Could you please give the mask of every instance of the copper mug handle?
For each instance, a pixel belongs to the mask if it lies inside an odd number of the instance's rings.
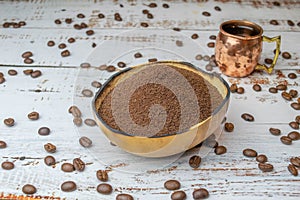
[[[263,70],[270,74],[271,74],[273,70],[278,59],[278,58],[280,51],[281,40],[281,36],[277,36],[272,38],[266,37],[268,36],[263,36],[263,42],[276,42],[276,48],[274,57],[272,62],[270,66],[269,67],[264,64],[256,64],[258,65],[254,68],[257,70]]]

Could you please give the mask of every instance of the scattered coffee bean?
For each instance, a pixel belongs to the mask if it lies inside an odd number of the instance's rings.
[[[247,148],[248,149],[244,149],[243,151],[243,155],[247,157],[256,157],[257,156],[257,152],[255,150]]]
[[[20,21],[19,24],[19,26],[25,26],[26,24],[26,22],[24,21]]]
[[[74,43],[76,40],[72,37],[67,40],[69,44],[70,43]]]
[[[91,64],[86,62],[85,63],[81,63],[80,66],[82,68],[90,68],[91,66]]]
[[[77,188],[77,186],[75,182],[71,181],[68,181],[64,182],[61,186],[61,190],[65,192],[71,192],[76,190]]]
[[[55,158],[54,157],[49,155],[50,156],[46,156],[44,159],[44,163],[48,166],[54,165],[56,162]]]
[[[150,3],[148,6],[151,8],[153,8],[157,7],[157,4],[155,3]]]
[[[86,136],[82,136],[79,140],[80,145],[84,147],[90,147],[92,145],[92,141],[87,137]]]
[[[289,126],[294,129],[298,130],[299,128],[299,124],[297,122],[293,121],[289,123]]]
[[[277,90],[287,90],[287,86],[283,84],[280,84],[276,86]]]
[[[70,56],[70,51],[69,50],[65,50],[61,52],[61,56],[64,57],[66,57]]]
[[[141,26],[146,28],[147,27],[149,26],[148,23],[144,22],[141,22],[140,24]]]
[[[57,19],[53,22],[56,24],[61,24],[62,23],[61,20]]]
[[[114,72],[116,69],[116,67],[112,65],[108,65],[110,66],[107,66],[106,70],[109,72]]]
[[[14,168],[14,163],[9,161],[4,161],[6,162],[2,162],[1,167],[5,170],[10,170]]]
[[[279,25],[278,21],[276,20],[270,20],[270,24],[273,25]]]
[[[288,52],[283,52],[282,55],[283,58],[286,59],[290,59],[291,58],[291,54]]]
[[[134,200],[134,199],[131,195],[123,193],[124,194],[119,194],[116,196],[116,200]]]
[[[103,64],[104,65],[101,65],[97,68],[100,70],[106,70],[107,69],[107,65]]]
[[[209,39],[214,40],[216,40],[216,35],[211,35],[210,34]]]
[[[88,97],[92,97],[93,96],[93,92],[91,90],[87,89],[83,89],[81,93],[82,93],[83,96]]]
[[[290,145],[292,144],[292,139],[291,139],[287,136],[282,136],[280,139],[283,144]]]
[[[231,84],[230,89],[231,92],[233,93],[237,92],[238,87],[237,84],[233,83],[235,84]]]
[[[193,199],[197,200],[204,199],[205,199],[209,197],[209,191],[208,193],[207,189],[203,188],[198,189],[194,190],[193,195]]]
[[[120,68],[125,68],[126,66],[126,64],[125,63],[120,61],[120,62],[117,63],[117,66]]]
[[[296,90],[291,89],[289,92],[289,95],[293,98],[297,97],[298,95],[298,91]]]
[[[77,13],[77,18],[85,18],[85,15],[81,13],[79,13],[78,15]]]
[[[97,81],[93,81],[91,84],[91,86],[92,86],[96,88],[101,88],[102,84],[101,83]]]
[[[273,87],[271,87],[270,89],[269,87],[269,92],[272,93],[277,93],[278,92],[277,88]]]
[[[70,113],[75,117],[81,117],[81,114],[82,116],[80,109],[76,106],[75,105],[71,106],[68,110],[69,114]]]
[[[178,190],[181,186],[180,182],[176,180],[168,180],[164,183],[164,187],[168,190]]]
[[[289,73],[288,76],[290,79],[296,79],[297,77],[296,73]]]
[[[291,165],[292,164],[297,167],[300,168],[300,157],[294,157],[290,158]]]
[[[249,121],[250,122],[254,121],[254,118],[251,114],[245,113],[241,115],[241,118],[245,120],[245,121]]]
[[[201,15],[203,15],[207,17],[211,16],[211,14],[209,12],[205,11],[201,13],[203,14]]]
[[[25,64],[31,64],[35,61],[31,58],[25,58],[24,61]]]
[[[105,15],[103,13],[99,13],[98,16],[99,19],[101,19],[105,18]]]
[[[171,199],[174,200],[185,200],[186,198],[186,193],[183,191],[176,191],[171,194]]]
[[[0,149],[3,149],[7,147],[7,145],[5,141],[1,141],[0,139]]]
[[[298,176],[298,171],[294,165],[290,164],[288,166],[288,170],[292,175],[297,176]]]
[[[74,29],[81,30],[82,29],[80,25],[79,24],[75,24],[73,25]]]
[[[195,59],[198,60],[202,60],[202,58],[203,58],[201,54],[199,54],[195,56]]]
[[[27,115],[28,119],[33,120],[38,120],[39,118],[39,113],[34,111],[32,112],[31,112]]]
[[[135,59],[136,58],[140,58],[143,57],[141,53],[138,52],[134,54]]]
[[[219,6],[215,6],[214,9],[217,11],[221,11],[221,8]]]
[[[69,163],[63,163],[61,166],[61,170],[65,172],[73,172],[75,169],[73,164]]]
[[[281,95],[285,100],[290,101],[291,101],[293,97],[287,92],[285,92],[285,91],[281,93]]]
[[[201,157],[197,155],[192,156],[189,160],[189,163],[190,167],[194,168],[198,168],[200,165],[201,161]]]
[[[295,121],[299,124],[300,124],[300,115],[299,115],[295,117]]]
[[[174,27],[173,30],[178,32],[182,30],[181,29],[177,27]]]
[[[148,62],[157,62],[158,61],[157,58],[152,58],[148,59]]]
[[[88,28],[88,25],[86,23],[82,22],[80,25],[80,28],[83,29]]]
[[[106,170],[98,170],[96,173],[96,178],[97,176],[98,180],[105,182],[108,181],[108,175]]]
[[[94,48],[98,45],[97,44],[93,42],[92,44],[92,48]]]
[[[216,155],[221,155],[226,153],[227,151],[226,147],[224,146],[217,146],[214,151]]]
[[[215,47],[215,43],[214,42],[211,42],[207,43],[207,46],[210,48],[214,48]]]
[[[33,71],[33,69],[27,69],[23,70],[23,73],[26,75],[31,75],[31,74]]]
[[[55,45],[55,42],[51,40],[47,42],[47,46],[52,47]]]
[[[31,51],[27,51],[22,54],[22,58],[28,58],[34,55],[33,54]]]
[[[5,78],[0,76],[0,84],[4,83],[5,82]]]
[[[84,171],[85,167],[85,163],[79,158],[75,158],[74,160],[73,158],[73,163],[75,170],[80,171],[80,172]]]
[[[16,121],[12,118],[7,118],[5,119],[4,120],[4,124],[9,127],[10,127],[14,126],[15,122]]]
[[[254,84],[252,88],[254,89],[252,90],[259,92],[257,91],[261,91],[261,86],[258,84]]]
[[[94,34],[94,31],[92,30],[87,30],[86,33],[89,37],[90,36]]]
[[[97,192],[101,193],[102,194],[111,194],[113,189],[111,185],[106,183],[101,183],[103,184],[99,184],[97,187]]]
[[[199,37],[197,33],[193,33],[195,34],[192,34],[191,38],[194,39],[200,38]]]
[[[12,76],[14,76],[18,74],[19,73],[15,70],[13,69],[9,69],[11,70],[8,70],[8,74]]]
[[[273,171],[273,167],[274,168],[272,164],[266,163],[259,163],[258,166],[259,169],[264,172],[269,172]]]
[[[47,127],[41,127],[40,129],[39,127],[38,134],[44,136],[51,134],[50,133],[50,129]]]
[[[268,161],[268,159],[266,155],[262,154],[261,154],[256,157],[256,161],[260,163],[264,163]]]
[[[65,23],[70,24],[73,22],[72,18],[66,18],[65,21]]]
[[[49,153],[55,153],[56,151],[56,146],[51,143],[48,143],[44,145],[44,149]]]
[[[263,61],[267,64],[272,64],[273,60],[269,58],[267,58]]]
[[[115,13],[114,15],[114,19],[117,21],[122,21],[122,18],[119,13]]]
[[[234,124],[229,122],[226,122],[224,126],[225,130],[225,131],[230,132],[232,132],[234,129]]]
[[[178,47],[182,47],[183,46],[183,42],[179,40],[176,40],[176,44]]]
[[[206,70],[208,71],[212,71],[213,70],[213,66],[209,64],[208,63],[205,67]]]
[[[295,23],[291,20],[287,20],[288,25],[291,26],[295,26]]]
[[[95,120],[88,118],[84,120],[84,123],[88,126],[96,126],[96,124]]]
[[[296,131],[293,131],[291,132],[287,135],[291,140],[299,140],[300,138],[300,133]]]
[[[37,192],[37,191],[36,187],[30,184],[27,184],[22,187],[22,192],[26,194],[33,194]]]
[[[63,49],[67,47],[65,43],[60,43],[58,46],[59,49]]]
[[[292,104],[291,102],[291,107],[296,110],[300,110],[300,103],[293,102]]]
[[[153,19],[154,18],[153,14],[149,13],[147,15],[148,20],[149,19]]]
[[[238,87],[236,92],[239,94],[243,94],[244,92],[244,88],[242,87]]]
[[[276,136],[280,135],[281,134],[281,130],[277,128],[270,128],[269,131],[270,133]]]
[[[30,74],[32,78],[37,78],[41,76],[42,74],[43,73],[39,70],[36,70],[34,71]]]
[[[82,124],[82,118],[80,117],[74,117],[73,122],[77,127],[80,127]]]

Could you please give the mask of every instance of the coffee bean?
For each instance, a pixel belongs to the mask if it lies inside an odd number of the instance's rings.
[[[215,43],[214,42],[211,42],[207,43],[207,46],[210,48],[214,48],[215,47]]]
[[[69,50],[65,50],[61,52],[61,56],[64,57],[66,57],[70,56],[70,51]]]
[[[69,37],[68,41],[67,39],[68,43],[74,43],[76,40],[75,39],[71,37],[70,39]]]
[[[147,16],[148,19],[153,19],[154,18],[153,15],[154,14],[148,13]]]
[[[273,25],[279,25],[278,21],[276,20],[270,20],[270,24]]]
[[[94,31],[93,30],[89,30],[85,32],[87,33],[86,34],[89,36],[94,34]]]
[[[234,129],[234,124],[229,122],[227,122],[227,124],[226,122],[224,126],[225,130],[225,131],[230,132],[232,132]]]
[[[168,180],[164,183],[164,187],[168,190],[178,190],[181,186],[180,182],[176,180]]]
[[[101,19],[105,18],[105,15],[103,13],[99,13],[98,16],[99,19]]]
[[[297,122],[293,121],[289,123],[289,126],[294,129],[298,130],[299,128],[299,124]]]
[[[56,151],[56,146],[51,143],[48,143],[44,145],[45,152],[46,151],[49,153],[55,153]]]
[[[74,117],[73,122],[77,127],[80,127],[82,124],[82,118],[80,117]]]
[[[85,15],[81,13],[79,13],[78,15],[77,13],[77,18],[85,18]]]
[[[56,161],[54,157],[49,155],[50,156],[46,156],[44,159],[44,163],[49,166],[53,165],[57,162]]]
[[[106,170],[97,170],[96,175],[97,179],[104,182],[108,181],[108,175]]]
[[[84,120],[84,123],[88,126],[96,126],[96,124],[95,120],[88,118]]]
[[[25,52],[21,55],[23,59],[24,58],[28,58],[34,55],[33,54],[31,51],[27,51]]]
[[[186,193],[183,191],[175,191],[177,192],[173,192],[171,196],[171,199],[174,200],[185,200],[186,198]]]
[[[50,133],[50,129],[47,127],[41,127],[40,129],[39,127],[38,134],[44,136],[51,134]]]
[[[291,26],[295,26],[295,23],[291,20],[287,20],[288,25]]]
[[[119,194],[116,196],[116,200],[134,200],[134,199],[131,195],[123,193],[124,194]]]
[[[197,200],[204,199],[205,199],[209,197],[209,191],[208,193],[207,189],[203,188],[198,189],[194,190],[193,195],[193,199]]]
[[[201,54],[199,54],[195,56],[195,59],[198,60],[202,60],[202,58],[203,58]]]
[[[291,165],[292,164],[297,167],[300,168],[300,157],[294,157],[290,158]]]
[[[126,64],[125,63],[120,61],[120,62],[117,63],[117,66],[120,68],[125,68],[126,66]]]
[[[270,133],[276,136],[280,135],[281,134],[281,130],[277,128],[270,128],[269,131]]]
[[[97,81],[93,81],[91,84],[91,86],[92,86],[96,88],[101,88],[102,84],[101,83]]]
[[[157,7],[157,4],[155,3],[150,3],[148,6],[151,8],[153,8]]]
[[[267,64],[272,64],[273,60],[269,58],[267,58],[263,61]]]
[[[297,97],[298,95],[298,91],[296,90],[291,89],[289,92],[289,95],[293,98]]]
[[[283,58],[286,59],[290,59],[291,58],[291,54],[288,52],[283,52],[282,55]]]
[[[291,102],[291,107],[296,110],[300,110],[300,103],[294,102],[292,104]]]
[[[216,35],[211,35],[210,34],[209,39],[214,40],[216,40]]]
[[[8,74],[12,76],[14,76],[18,74],[19,73],[15,70],[13,69],[9,69],[11,70],[8,70]]]
[[[14,163],[9,161],[4,161],[6,162],[2,162],[1,167],[5,170],[10,170],[14,168]]]
[[[0,139],[0,149],[3,149],[7,147],[7,145],[5,141],[1,141]]]
[[[284,91],[284,92],[281,93],[281,95],[285,100],[290,101],[292,100],[292,96],[288,93]]]
[[[33,71],[33,69],[27,69],[22,71],[24,72],[23,73],[26,75],[30,75]]]
[[[5,82],[5,78],[4,77],[0,77],[0,84],[4,83]]]
[[[181,29],[177,27],[174,27],[173,30],[178,32],[182,30]]]
[[[80,109],[76,106],[75,105],[71,106],[68,110],[69,114],[70,113],[75,117],[81,117],[81,114],[82,116]]]
[[[81,63],[80,66],[82,68],[90,68],[91,66],[91,64],[86,62],[85,63]]]
[[[114,15],[114,19],[117,21],[122,21],[122,18],[119,13],[115,13]]]
[[[147,27],[149,26],[148,23],[144,22],[141,22],[140,24],[141,26],[146,28]]]
[[[249,149],[244,149],[243,151],[243,155],[249,157],[256,157],[257,156],[257,152],[255,150],[251,149],[247,148]]]
[[[283,144],[290,145],[292,144],[292,140],[288,137],[286,136],[282,136],[280,139]]]
[[[260,163],[264,163],[268,161],[268,159],[266,155],[262,154],[261,154],[256,157],[256,161]]]
[[[51,40],[47,42],[47,46],[52,47],[55,45],[55,42]]]
[[[33,120],[38,120],[39,118],[39,113],[34,111],[32,112],[31,112],[27,115],[28,119]]]
[[[108,65],[110,66],[107,66],[106,70],[109,72],[114,72],[116,69],[116,67],[112,65]]]
[[[33,194],[37,192],[37,191],[36,187],[30,184],[27,184],[22,187],[22,192],[26,194]]]
[[[215,6],[214,9],[217,11],[221,11],[221,8],[219,6]]]
[[[231,84],[230,89],[231,92],[233,93],[237,92],[238,87],[237,84],[233,83],[235,84]]]
[[[25,58],[24,61],[25,64],[31,64],[35,61],[33,59],[29,58]]]
[[[295,117],[295,121],[299,124],[300,124],[300,115],[298,115]]]
[[[266,163],[259,163],[258,166],[259,169],[264,172],[269,172],[273,171],[273,167],[274,168],[272,164]]]
[[[277,88],[273,87],[271,87],[270,89],[269,87],[269,92],[272,93],[277,93],[278,92]]]
[[[84,29],[89,27],[88,26],[86,23],[82,22],[80,25],[80,29]]]
[[[192,34],[191,38],[194,39],[195,39],[199,38],[198,34],[194,33],[195,34]]]
[[[298,176],[298,171],[294,165],[290,164],[288,166],[288,170],[292,175],[297,176]]]
[[[101,193],[102,194],[111,194],[113,189],[112,190],[112,186],[111,185],[106,183],[101,183],[103,184],[99,184],[97,187],[97,192]]]
[[[183,42],[179,40],[176,40],[176,44],[178,47],[182,47],[183,46]]]
[[[15,120],[12,118],[8,118],[4,119],[4,124],[9,127],[11,127],[15,125]]]
[[[242,87],[238,87],[236,92],[239,94],[243,94],[244,92],[244,88]]]
[[[227,151],[226,147],[224,146],[217,146],[214,151],[216,155],[221,155],[226,153]]]
[[[280,2],[276,1],[274,1],[273,4],[275,6],[280,6]]]
[[[276,86],[276,89],[279,90],[287,90],[287,86],[283,84],[280,84]]]
[[[79,24],[75,24],[73,25],[74,29],[81,30],[82,29],[80,25]]]
[[[162,6],[164,8],[169,8],[169,5],[165,3],[163,3]]]
[[[71,192],[76,190],[77,188],[77,186],[75,182],[71,181],[68,181],[64,182],[61,186],[61,190],[65,192]]]
[[[92,97],[93,96],[93,92],[91,90],[87,89],[83,89],[81,93],[82,93],[83,96],[88,97]]]
[[[41,76],[42,74],[43,73],[39,70],[36,70],[34,71],[30,74],[32,78],[37,78]]]
[[[261,91],[261,86],[258,84],[254,84],[252,88],[254,89],[252,90],[259,92],[257,91]]]
[[[59,49],[63,49],[67,47],[65,43],[60,43],[58,46]]]
[[[209,12],[205,11],[201,13],[203,14],[201,15],[203,15],[207,17],[211,16],[211,14]]]
[[[0,77],[3,77],[4,75],[1,71],[0,73]]]
[[[98,45],[96,43],[92,43],[92,48],[94,48]]]
[[[70,24],[73,22],[72,18],[66,18],[65,21],[65,23]]]
[[[73,163],[75,170],[80,171],[80,172],[84,171],[85,167],[85,163],[79,158],[75,158],[74,160],[73,158]]]
[[[254,117],[250,114],[247,113],[243,113],[241,116],[241,118],[245,120],[245,121],[249,121],[250,122],[254,121]]]
[[[201,161],[201,157],[197,155],[192,156],[189,160],[189,165],[193,168],[198,168],[200,165]]]
[[[92,142],[88,137],[84,136],[80,138],[79,141],[80,145],[84,147],[90,147],[92,144]]]
[[[294,73],[289,73],[288,76],[288,78],[292,79],[296,79],[297,77],[298,76]]]
[[[53,22],[56,24],[61,24],[62,23],[61,20],[57,19]]]
[[[73,164],[69,163],[63,163],[61,167],[61,170],[65,172],[73,172],[75,169]]]

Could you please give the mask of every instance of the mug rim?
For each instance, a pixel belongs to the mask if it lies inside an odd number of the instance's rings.
[[[256,23],[245,20],[230,20],[222,23],[219,28],[221,33],[230,37],[232,37],[243,40],[249,40],[256,39],[262,37],[263,31],[262,27],[257,24]],[[245,37],[232,34],[231,34],[227,32],[223,29],[224,25],[227,25],[230,24],[244,26],[250,27],[258,31],[258,34],[257,34],[253,36],[247,36]]]

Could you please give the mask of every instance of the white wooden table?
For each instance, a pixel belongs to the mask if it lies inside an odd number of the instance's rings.
[[[292,176],[287,169],[291,157],[300,156],[300,141],[294,141],[292,145],[285,145],[280,142],[280,136],[273,136],[268,131],[270,127],[280,128],[283,136],[292,131],[288,124],[300,113],[290,107],[290,103],[282,98],[280,92],[272,95],[267,89],[280,83],[288,83],[288,89],[295,89],[299,91],[299,76],[300,24],[300,1],[286,0],[280,1],[280,6],[266,0],[228,1],[157,1],[157,7],[151,8],[146,6],[154,1],[35,1],[0,1],[0,23],[26,21],[26,26],[19,28],[0,28],[0,70],[4,75],[6,81],[0,85],[0,140],[7,142],[7,148],[0,150],[0,161],[14,161],[15,168],[9,171],[0,169],[0,199],[16,199],[23,195],[22,186],[27,183],[35,185],[37,189],[36,195],[44,198],[89,199],[114,199],[118,193],[129,193],[136,199],[170,199],[171,192],[164,188],[164,182],[169,179],[178,179],[181,183],[181,189],[187,193],[187,199],[192,199],[192,191],[203,186],[211,193],[209,199],[300,199],[300,176]],[[115,43],[108,43],[116,39],[120,49],[140,48],[144,44],[161,47],[180,38],[200,49],[186,46],[183,53],[189,52],[183,57],[204,70],[207,62],[195,60],[197,52],[203,55],[212,55],[215,49],[207,47],[207,43],[212,41],[208,36],[217,34],[219,24],[229,19],[241,19],[255,22],[262,26],[267,36],[282,35],[281,52],[287,51],[292,55],[291,60],[279,57],[275,72],[271,75],[257,72],[246,78],[237,79],[222,76],[230,84],[236,82],[246,90],[244,94],[232,94],[226,121],[234,123],[235,129],[232,133],[224,132],[219,139],[219,143],[227,147],[227,153],[219,156],[212,151],[203,157],[201,165],[196,171],[188,166],[188,158],[196,152],[188,152],[181,158],[166,168],[160,168],[146,172],[134,173],[134,164],[144,162],[150,164],[149,160],[137,159],[110,145],[108,141],[102,144],[97,143],[99,137],[105,140],[98,127],[91,127],[84,125],[77,130],[67,109],[73,104],[77,104],[83,112],[83,119],[93,118],[90,108],[91,99],[83,96],[80,91],[86,88],[96,91],[89,83],[94,80],[99,80],[103,83],[110,74],[101,72],[96,68],[103,63],[88,69],[80,69],[80,64],[88,60],[95,51],[112,63],[110,56],[112,50],[107,47]],[[274,168],[272,172],[263,172],[258,169],[255,159],[243,156],[242,151],[246,148],[253,148],[260,154],[266,154]],[[109,169],[109,182],[114,188],[112,195],[100,195],[95,188],[100,183],[95,174],[98,169]],[[84,172],[63,173],[60,168],[62,163],[71,161],[78,156],[88,164]],[[47,154],[42,147],[47,141],[55,144],[58,150],[54,155],[58,163],[53,167],[45,166],[43,159]],[[125,30],[145,30],[155,34],[140,38],[130,34],[124,44],[115,38],[120,34],[127,37]],[[80,135],[87,135],[94,139],[94,147],[86,149],[77,144]],[[75,181],[78,187],[76,191],[68,193],[60,191],[60,184],[69,180]],[[35,79],[23,74],[24,69],[38,69],[42,71],[42,76]],[[274,44],[266,44],[261,58],[273,58]],[[21,53],[32,50],[34,63],[24,65]],[[68,57],[61,57],[57,44],[64,42],[67,48],[72,54]],[[51,130],[50,136],[38,136],[37,131],[40,126],[48,126]],[[256,117],[253,123],[244,122],[240,117],[245,111]],[[26,115],[32,111],[38,111],[41,119],[31,122]],[[86,22],[90,28],[82,30],[74,30],[73,24]],[[9,117],[15,118],[16,123],[12,128],[4,125],[3,120]],[[255,92],[252,88],[253,83],[261,83],[262,92]],[[154,15],[154,19],[149,19],[142,12],[144,8]],[[299,74],[297,79],[289,79],[286,75],[292,72]],[[114,15],[117,11],[124,20],[120,22],[114,20]],[[11,76],[6,73],[12,68],[18,71],[17,76]],[[56,47],[47,47],[48,40],[56,41]],[[89,36],[84,32],[89,29],[95,30],[95,35]],[[74,37],[77,41],[71,45],[66,41],[70,37]],[[65,18],[72,18],[74,22],[70,24],[64,23]],[[190,38],[195,32],[200,37],[194,41]],[[140,27],[141,22],[148,22],[149,28]],[[174,34],[173,27],[181,28],[181,32]],[[209,17],[202,15],[203,10],[212,13]],[[63,23],[59,25],[54,23],[54,19],[61,19]],[[82,12],[86,18],[80,19],[75,16]],[[277,26],[270,24],[271,19],[279,21]],[[104,19],[97,18],[100,12],[106,15]],[[290,26],[286,20],[292,20],[296,25]],[[214,6],[219,6],[222,11],[215,11]],[[114,45],[116,57],[120,51]],[[170,8],[163,8],[162,3],[168,4]],[[129,58],[127,65],[135,64]],[[219,72],[216,67],[212,71]],[[109,158],[115,163],[110,164]],[[173,33],[168,36],[168,31]],[[93,48],[94,42],[97,46]]]

